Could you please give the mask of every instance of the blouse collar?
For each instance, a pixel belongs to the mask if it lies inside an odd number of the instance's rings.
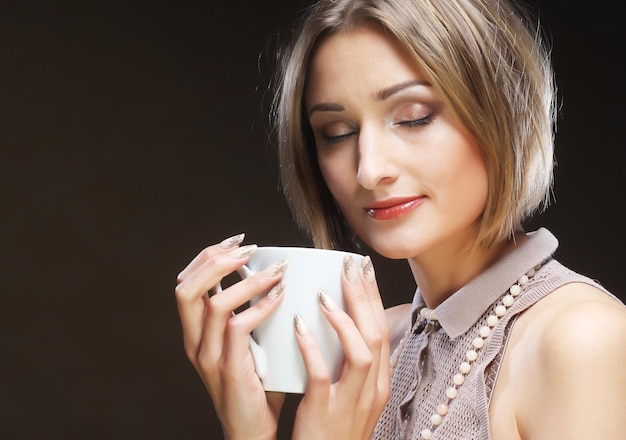
[[[467,332],[496,300],[500,298],[520,277],[534,267],[551,257],[558,247],[558,241],[552,233],[543,227],[534,232],[527,233],[528,240],[518,246],[444,301],[434,309],[441,326],[448,336],[453,339]],[[426,305],[417,287],[412,306],[413,326],[419,317],[419,311]]]

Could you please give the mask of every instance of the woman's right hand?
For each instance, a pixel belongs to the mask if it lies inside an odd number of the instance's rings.
[[[185,352],[202,379],[213,401],[216,412],[222,424],[227,439],[275,439],[280,411],[284,400],[284,394],[265,392],[255,370],[252,356],[249,349],[250,332],[275,310],[282,300],[282,284],[280,280],[285,267],[284,263],[280,262],[221,291],[215,291],[223,278],[232,273],[248,262],[248,258],[256,249],[255,245],[240,246],[245,234],[240,234],[202,250],[178,276],[175,292],[183,332]],[[251,299],[270,289],[269,293],[253,306],[236,314],[233,312]]]

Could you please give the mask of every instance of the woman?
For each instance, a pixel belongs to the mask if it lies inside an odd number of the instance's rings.
[[[370,266],[357,270],[347,263],[343,283],[349,314],[321,305],[344,345],[345,363],[339,381],[333,383],[304,322],[295,329],[310,380],[297,410],[293,438],[521,439],[626,438],[621,419],[626,410],[626,312],[623,304],[594,281],[571,271],[552,258],[558,243],[549,231],[523,232],[522,223],[547,204],[552,182],[554,103],[553,77],[547,50],[519,7],[502,0],[321,0],[306,11],[292,45],[284,51],[273,108],[284,190],[296,218],[318,247],[348,249],[363,242],[386,258],[407,259],[418,287],[411,303],[384,311]],[[231,313],[252,297],[279,284],[281,274],[271,268],[210,297],[206,292],[246,262],[255,245],[241,246],[243,234],[204,249],[179,275],[176,292],[188,356],[205,382],[228,439],[274,438],[284,395],[263,392],[248,350],[248,334],[281,303],[276,290],[244,313]]]

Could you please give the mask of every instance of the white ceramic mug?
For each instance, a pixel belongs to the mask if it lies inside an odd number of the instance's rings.
[[[244,278],[261,271],[273,264],[285,260],[289,263],[282,277],[285,287],[281,304],[270,316],[253,331],[250,345],[255,364],[255,369],[263,384],[265,390],[292,393],[304,393],[307,381],[307,374],[295,336],[294,319],[296,315],[300,315],[314,337],[326,362],[333,382],[338,379],[343,355],[343,350],[337,335],[320,309],[318,294],[320,290],[330,297],[340,309],[344,309],[344,304],[341,277],[345,257],[351,255],[355,265],[359,268],[364,256],[348,252],[301,247],[259,247],[251,256],[249,262],[238,273]]]

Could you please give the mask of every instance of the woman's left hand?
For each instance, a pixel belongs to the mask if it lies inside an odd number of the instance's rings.
[[[308,374],[308,382],[305,394],[298,407],[294,426],[293,440],[340,439],[345,440],[370,438],[380,415],[389,398],[390,380],[390,366],[389,329],[370,257],[365,257],[359,270],[351,258],[345,260],[342,278],[343,291],[348,313],[341,310],[325,295],[320,295],[322,310],[330,323],[337,333],[344,349],[344,361],[338,382],[331,384],[331,376],[314,339],[303,321],[297,322],[297,339]]]

